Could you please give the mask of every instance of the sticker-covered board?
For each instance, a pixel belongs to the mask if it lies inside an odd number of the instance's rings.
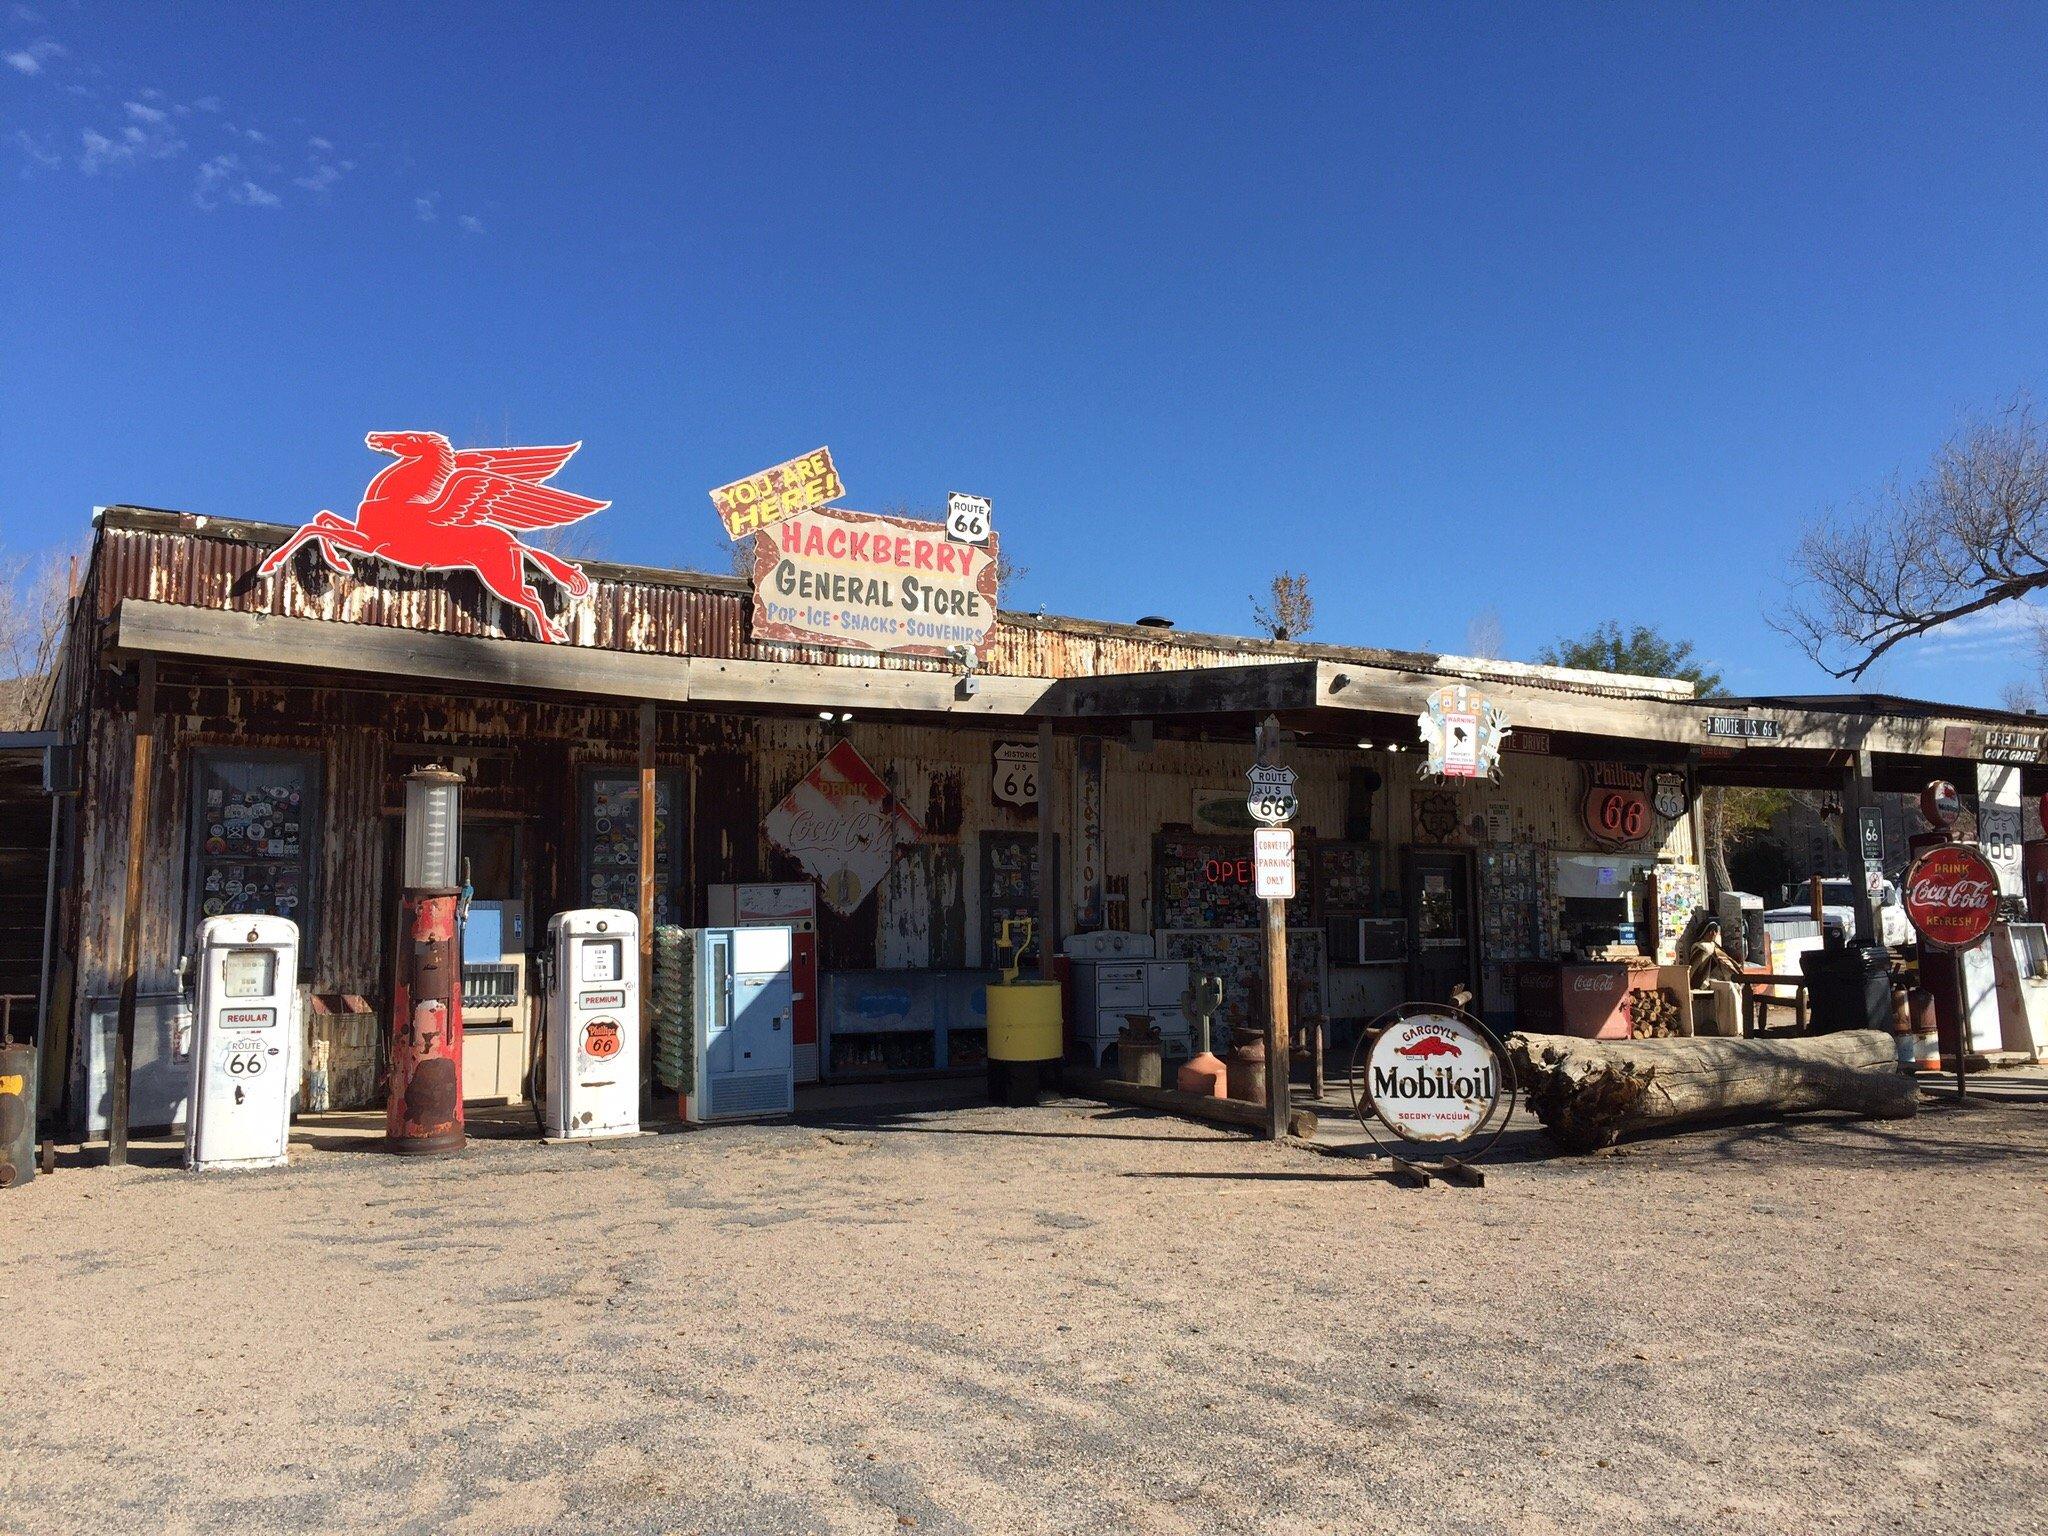
[[[1265,937],[1262,930],[1179,930],[1158,933],[1159,958],[1189,963],[1192,974],[1217,974],[1223,979],[1223,1001],[1215,1019],[1219,1032],[1213,1037],[1217,1051],[1227,1048],[1229,1029],[1263,1024],[1266,1010]],[[1327,1016],[1327,937],[1321,928],[1290,928],[1288,934],[1289,1017],[1300,1026]]]

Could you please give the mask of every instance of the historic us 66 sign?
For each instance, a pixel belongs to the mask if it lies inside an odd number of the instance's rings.
[[[1299,805],[1295,790],[1297,776],[1291,768],[1261,762],[1246,771],[1249,784],[1247,796],[1247,809],[1254,820],[1268,826],[1284,825],[1298,813]]]

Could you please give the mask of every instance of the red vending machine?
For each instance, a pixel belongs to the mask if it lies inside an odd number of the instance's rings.
[[[820,1074],[817,967],[817,886],[811,881],[772,883],[711,884],[707,889],[707,927],[787,925],[793,929],[792,958],[792,1034],[794,1075],[796,1083],[818,1082]]]

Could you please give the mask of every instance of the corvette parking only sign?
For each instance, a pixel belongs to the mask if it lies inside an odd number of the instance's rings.
[[[1254,831],[1255,893],[1259,899],[1290,901],[1296,897],[1294,832],[1287,827],[1262,827]]]

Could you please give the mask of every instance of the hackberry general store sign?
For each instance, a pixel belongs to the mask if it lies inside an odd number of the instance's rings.
[[[919,822],[898,801],[889,787],[850,743],[841,740],[767,816],[763,825],[771,844],[797,861],[819,884],[826,903],[842,915],[854,912],[887,874],[902,848],[920,840],[924,832]]]
[[[754,541],[754,638],[857,650],[943,657],[984,650],[996,619],[998,538],[992,531],[982,545],[949,539],[944,525],[912,519],[816,507],[759,529]]]

